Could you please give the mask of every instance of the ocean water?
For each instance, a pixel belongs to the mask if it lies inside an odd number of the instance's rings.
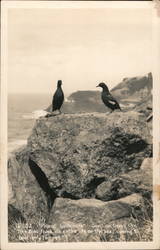
[[[37,117],[45,115],[45,112],[42,111],[47,108],[51,103],[52,99],[52,95],[42,94],[9,94],[8,97],[8,151],[9,153],[23,145],[27,144],[27,139],[31,132]]]

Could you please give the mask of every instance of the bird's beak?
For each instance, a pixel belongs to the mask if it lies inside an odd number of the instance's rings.
[[[99,85],[95,86],[98,87],[99,87]]]

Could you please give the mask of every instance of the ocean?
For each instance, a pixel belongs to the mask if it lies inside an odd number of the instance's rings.
[[[46,94],[9,94],[8,97],[8,151],[9,153],[23,145],[27,144],[27,139],[31,132],[37,118],[42,115],[45,115],[45,112],[43,112],[51,103],[52,99],[52,95]]]

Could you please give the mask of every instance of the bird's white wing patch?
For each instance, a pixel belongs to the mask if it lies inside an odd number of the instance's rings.
[[[113,105],[117,102],[110,100],[108,100],[108,101],[109,103]]]

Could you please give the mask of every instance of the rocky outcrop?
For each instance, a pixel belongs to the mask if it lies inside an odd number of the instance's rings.
[[[8,172],[10,187],[9,203],[21,212],[24,217],[27,218],[43,216],[50,223],[68,223],[78,223],[79,220],[85,223],[85,219],[83,215],[87,214],[87,223],[93,220],[98,224],[98,219],[97,215],[103,213],[105,222],[109,224],[109,217],[114,220],[131,215],[133,208],[143,201],[144,194],[151,191],[151,181],[150,177],[152,172],[150,165],[144,167],[145,164],[141,165],[144,159],[152,156],[152,139],[144,116],[137,112],[115,112],[109,115],[100,113],[82,114],[64,114],[51,117],[38,119],[30,136],[26,147],[18,151],[11,156],[8,162]],[[112,213],[112,217],[108,214]]]

